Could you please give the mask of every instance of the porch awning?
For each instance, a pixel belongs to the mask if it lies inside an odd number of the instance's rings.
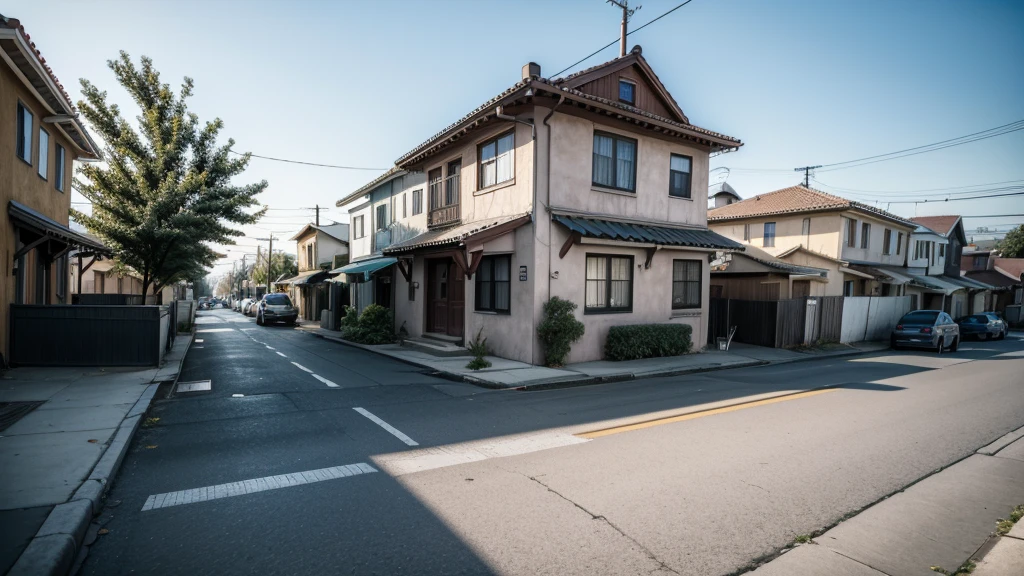
[[[991,290],[991,287],[980,282],[963,277],[943,276],[941,279],[952,284],[957,285],[972,291],[981,290]]]
[[[899,271],[889,267],[876,267],[872,269],[877,273],[890,279],[891,279],[891,284],[900,285],[906,284],[912,281],[911,276],[905,271]]]
[[[78,248],[85,252],[90,252],[104,254],[109,254],[110,250],[100,242],[59,223],[37,211],[11,199],[8,206],[9,216],[14,223],[16,227],[27,229],[38,234]]]
[[[942,293],[946,295],[949,295],[956,291],[964,289],[963,287],[946,281],[940,277],[936,276],[918,275],[911,275],[913,279],[912,283],[929,291]]]
[[[840,267],[839,270],[841,273],[848,274],[861,278],[873,280],[877,278],[874,275],[863,272],[847,267]]]
[[[334,274],[346,274],[346,281],[352,281],[349,277],[363,275],[362,281],[369,281],[371,274],[395,264],[398,258],[390,257],[383,257],[381,258],[373,258],[351,263],[330,271]]]
[[[275,282],[275,284],[286,285],[296,285],[316,284],[321,282],[332,274],[330,272],[317,269],[319,270],[313,270],[301,272],[295,276],[287,279]]]
[[[743,246],[739,243],[706,229],[692,229],[629,223],[557,214],[552,216],[553,220],[583,237],[652,244],[662,246],[679,246],[720,250],[744,250]]]
[[[384,255],[407,253],[426,248],[438,248],[446,246],[459,246],[474,242],[482,242],[508,233],[530,222],[531,218],[529,213],[484,220],[450,228],[431,230],[407,240],[389,246],[383,249]]]

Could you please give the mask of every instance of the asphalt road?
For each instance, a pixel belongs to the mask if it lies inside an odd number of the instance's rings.
[[[760,558],[957,460],[1024,423],[1024,342],[1013,337],[1000,342],[964,343],[956,354],[897,352],[539,392],[489,391],[428,376],[417,368],[283,327],[259,327],[235,312],[202,312],[197,341],[186,360],[180,382],[211,380],[212,391],[180,393],[155,403],[125,460],[100,521],[108,531],[93,545],[82,571],[86,574],[651,574],[730,574]],[[834,389],[656,425],[616,429],[592,439],[576,435],[703,407],[827,385]]]

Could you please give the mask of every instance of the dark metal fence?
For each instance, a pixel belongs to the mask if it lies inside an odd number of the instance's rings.
[[[161,329],[162,320],[169,320],[170,306],[99,306],[77,305],[10,305],[10,364],[15,365],[58,366],[157,366],[161,361],[163,339]],[[175,324],[169,321],[172,331]]]
[[[767,347],[790,347],[820,341],[839,341],[842,325],[843,297],[816,297],[781,300],[744,300],[712,298],[709,305],[708,346],[716,346],[717,337],[727,337],[730,327],[737,327],[732,341]]]
[[[77,305],[117,305],[121,306],[128,305],[143,305],[145,299],[143,295],[127,294],[76,294],[72,296],[72,304]]]

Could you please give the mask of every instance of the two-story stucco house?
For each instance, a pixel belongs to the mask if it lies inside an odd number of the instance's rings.
[[[912,245],[908,252],[907,268],[915,281],[908,289],[914,308],[941,309],[955,318],[981,310],[976,308],[975,301],[984,302],[987,298],[985,293],[991,291],[993,287],[967,277],[962,276],[960,268],[961,257],[966,239],[961,217],[956,215],[916,217],[910,220],[917,225],[911,239]]]
[[[739,148],[740,140],[694,126],[637,48],[622,57],[563,78],[545,79],[538,64],[524,66],[521,80],[396,160],[396,169],[424,175],[425,232],[383,248],[381,255],[395,259],[393,300],[397,329],[413,337],[428,336],[463,341],[481,332],[495,355],[538,364],[544,362],[544,350],[536,334],[544,303],[556,296],[578,304],[577,317],[585,324],[585,336],[573,346],[568,362],[601,359],[609,326],[648,323],[681,323],[690,325],[697,348],[706,340],[709,264],[716,251],[741,249],[740,245],[706,229],[706,197],[709,154]]]
[[[296,261],[298,272],[296,276],[275,282],[278,290],[286,289],[298,310],[300,317],[308,321],[320,321],[320,313],[329,306],[329,295],[325,284],[334,274],[331,269],[347,263],[349,252],[349,235],[348,224],[338,223],[327,225],[318,225],[311,223],[306,225],[289,240],[296,241]]]
[[[799,185],[757,196],[713,209],[708,214],[709,227],[715,232],[744,244],[754,246],[790,264],[827,270],[825,281],[790,277],[785,285],[771,292],[781,298],[804,296],[890,296],[902,295],[909,280],[904,267],[910,238],[914,225],[895,215],[870,206]]]
[[[391,309],[395,305],[393,287],[397,258],[383,256],[383,250],[391,245],[417,236],[427,231],[426,176],[421,172],[411,172],[395,167],[337,202],[338,207],[349,206],[350,230],[349,244],[351,260],[348,266],[335,270],[344,274],[344,278],[350,285],[350,303],[360,311],[374,302]]]
[[[99,149],[88,134],[67,94],[18,20],[0,15],[0,200],[4,214],[0,219],[0,253],[4,260],[0,285],[0,353],[9,356],[8,317],[10,304],[51,304],[70,303],[68,280],[68,253],[75,248],[88,253],[105,251],[102,244],[69,228],[72,170],[74,160],[96,160],[100,158]]]

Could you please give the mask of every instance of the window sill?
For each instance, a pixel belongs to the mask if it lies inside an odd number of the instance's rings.
[[[20,156],[19,157],[16,153],[16,158],[17,158],[24,163],[31,167],[33,166],[33,164],[31,160],[27,160]]]
[[[631,308],[629,309],[584,309],[584,315],[593,315],[616,314],[629,314],[633,312]]]
[[[477,314],[495,316],[510,316],[510,311],[496,311],[478,310],[474,310],[474,313]]]
[[[635,198],[636,198],[636,193],[618,189],[610,188],[594,185],[593,184],[591,190],[597,192],[613,194]]]
[[[691,197],[675,196],[670,194],[669,197],[671,199],[680,200],[691,201],[692,203],[693,199],[691,195]]]
[[[687,317],[698,317],[702,315],[702,311],[699,307],[694,309],[676,309],[672,310],[671,316],[672,318]]]
[[[487,194],[497,190],[515,185],[517,179],[513,178],[510,180],[506,181],[486,187],[487,188],[481,188],[473,192],[473,195],[476,196]]]

